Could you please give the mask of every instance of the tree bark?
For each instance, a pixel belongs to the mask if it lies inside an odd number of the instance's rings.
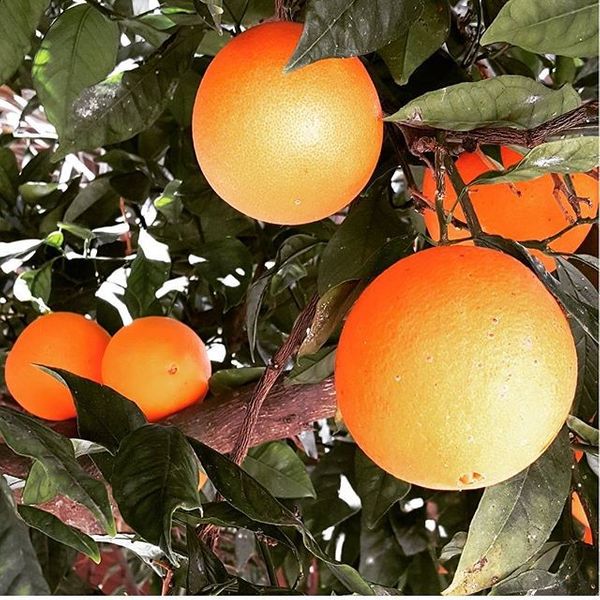
[[[315,421],[334,416],[336,409],[335,393],[333,379],[329,378],[321,383],[305,385],[276,384],[265,400],[251,438],[251,447],[266,442],[292,437],[310,428]],[[201,441],[222,453],[229,453],[233,448],[256,384],[250,384],[226,394],[212,397],[200,404],[191,407],[166,419],[165,424],[175,425],[185,434]],[[89,534],[100,534],[103,530],[88,511],[62,495],[39,507],[54,514],[63,520]],[[0,444],[0,473],[23,479],[27,476],[31,463],[29,459],[16,455],[4,444]],[[65,434],[76,435],[75,424],[71,421],[57,424],[52,427]],[[120,531],[126,530],[122,521],[116,516]]]

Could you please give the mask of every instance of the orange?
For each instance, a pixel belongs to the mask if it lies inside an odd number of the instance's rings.
[[[297,224],[315,221],[336,213],[356,197],[368,181],[377,163],[382,144],[383,128],[381,108],[376,90],[364,66],[358,58],[326,59],[290,72],[284,70],[302,34],[302,24],[287,22],[270,22],[252,28],[236,37],[218,52],[203,76],[196,97],[193,113],[193,139],[198,162],[208,182],[220,196],[238,210],[255,219],[278,224]]]
[[[583,534],[582,539],[587,544],[593,544],[592,532],[584,509],[578,494],[574,491],[572,494],[572,515],[577,522],[583,527]]]
[[[121,329],[114,335],[106,350],[102,363],[102,379],[104,383],[136,403],[150,421],[158,421],[203,399],[207,393],[211,367],[206,349],[202,341],[193,330],[181,322],[165,317],[144,317]]]
[[[475,186],[469,192],[476,213],[485,232],[518,241],[543,240],[565,229],[576,216],[562,192],[556,198],[553,192],[555,186],[550,174],[535,179],[511,184],[499,184]],[[598,210],[598,183],[585,174],[574,174],[572,179],[578,195],[590,199],[592,205],[581,204],[582,217],[594,217]],[[484,172],[494,169],[492,164],[487,164],[478,153],[463,153],[456,162],[456,167],[464,182],[468,183]],[[576,251],[590,231],[591,225],[580,225],[566,233],[550,244],[551,250],[570,254]],[[423,184],[423,195],[435,206],[436,185],[433,173],[428,169],[425,173]],[[426,210],[425,219],[428,231],[436,241],[440,239],[440,229],[436,214],[431,210]],[[508,167],[518,162],[522,155],[504,146],[501,150],[503,164]],[[446,192],[444,207],[448,211],[455,205],[457,196],[448,177],[446,177]],[[532,253],[551,271],[556,268],[554,259],[534,249]],[[469,232],[449,224],[448,229],[449,238],[454,240],[469,236]],[[465,216],[459,205],[454,212],[456,218],[465,222]]]
[[[559,305],[534,274],[514,258],[496,251],[472,246],[446,246],[421,251],[396,263],[373,281],[356,301],[342,330],[336,356],[335,383],[339,408],[345,423],[357,444],[376,464],[398,478],[429,488],[451,490],[489,486],[515,475],[539,457],[556,436],[569,413],[576,386],[577,356],[569,325]]]
[[[103,354],[110,340],[109,334],[96,323],[78,314],[67,312],[48,313],[36,319],[23,330],[8,355],[5,367],[5,376],[7,387],[14,398],[21,406],[34,415],[49,420],[61,420],[76,417],[76,411],[73,399],[67,387],[34,365],[36,364],[63,369],[97,382],[101,381],[101,363]]]

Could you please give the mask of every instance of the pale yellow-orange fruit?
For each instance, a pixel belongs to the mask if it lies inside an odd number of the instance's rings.
[[[574,395],[577,373],[577,356],[568,323],[559,305],[533,273],[515,259],[498,251],[466,246],[430,248],[399,261],[374,280],[355,303],[344,326],[336,355],[335,381],[338,403],[343,419],[358,446],[380,467],[399,478],[429,488],[451,490],[489,486],[515,475],[539,457],[557,435],[568,414]]]
[[[381,108],[377,93],[366,69],[358,58],[325,59],[291,72],[284,70],[302,34],[302,24],[287,22],[272,22],[256,26],[236,37],[217,54],[204,74],[196,96],[193,112],[193,139],[198,162],[208,182],[221,197],[244,214],[263,221],[281,224],[297,224],[315,221],[336,213],[356,197],[367,183],[377,163],[382,145],[383,127]]]

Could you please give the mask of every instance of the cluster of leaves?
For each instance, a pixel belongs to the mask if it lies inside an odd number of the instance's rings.
[[[210,59],[233,35],[274,13],[273,1],[263,0],[0,0],[0,108],[4,134],[0,134],[0,352],[6,352],[25,324],[47,309],[90,313],[112,334],[132,318],[155,314],[170,315],[191,325],[208,344],[214,361],[214,394],[255,379],[289,332],[299,312],[315,291],[321,297],[314,326],[285,382],[293,384],[319,383],[331,375],[339,325],[357,294],[371,278],[397,260],[429,244],[420,215],[407,190],[421,174],[423,166],[388,135],[371,185],[344,215],[303,226],[281,227],[254,222],[225,204],[208,186],[197,166],[191,142],[191,110],[197,86]],[[597,297],[589,278],[596,278],[597,259],[584,254],[560,258],[557,273],[548,275],[520,244],[480,233],[480,242],[512,254],[533,269],[569,312],[580,360],[577,397],[568,426],[542,458],[512,480],[479,492],[447,493],[413,487],[384,473],[357,448],[339,423],[324,422],[299,440],[267,443],[252,450],[242,467],[171,426],[147,424],[135,406],[112,391],[64,372],[56,374],[72,388],[78,407],[78,434],[71,439],[10,408],[0,408],[0,434],[12,451],[33,461],[27,478],[0,479],[0,593],[91,592],[71,569],[77,552],[99,561],[102,544],[123,545],[139,577],[155,590],[162,578],[188,593],[261,593],[278,591],[437,594],[441,592],[511,594],[539,592],[592,593],[596,584],[596,549],[582,543],[570,509],[571,489],[577,489],[597,532]],[[597,96],[597,3],[592,0],[472,0],[308,0],[297,15],[305,24],[303,36],[287,68],[294,69],[324,57],[362,55],[391,121],[461,131],[492,126],[532,128]],[[596,167],[596,138],[571,137],[537,146],[514,168],[486,175],[480,183],[521,180],[552,171],[566,174]],[[96,519],[99,531],[91,537],[43,509],[57,494],[86,508]],[[196,533],[207,524],[223,528],[216,553]],[[115,535],[114,505],[133,533]],[[209,476],[210,486],[198,493],[199,469]],[[585,452],[585,459],[573,466],[572,446]]]

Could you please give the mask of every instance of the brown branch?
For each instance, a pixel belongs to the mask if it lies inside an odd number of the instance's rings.
[[[287,386],[281,383],[274,385],[262,406],[249,443],[254,446],[265,442],[290,438],[310,428],[315,421],[335,416],[336,404],[333,382],[331,378],[317,384]],[[222,453],[231,452],[236,442],[237,434],[245,419],[247,409],[254,392],[254,385],[249,385],[220,396],[211,397],[202,403],[191,407],[167,419],[165,423],[175,425],[185,434],[197,439]],[[40,507],[90,534],[101,534],[102,529],[87,509],[61,496]],[[5,445],[0,443],[0,473],[24,479],[29,472],[31,461],[15,454]],[[75,423],[71,421],[57,424],[55,428],[68,435],[75,435]],[[118,520],[117,527],[119,531],[127,530],[124,524]]]
[[[420,156],[425,152],[433,152],[437,144],[436,137],[442,131],[445,135],[445,141],[449,144],[459,145],[461,149],[472,151],[480,144],[505,145],[515,145],[532,148],[541,144],[551,137],[567,133],[581,126],[597,123],[599,105],[598,101],[590,101],[568,112],[531,129],[518,129],[510,127],[499,127],[479,128],[469,131],[462,132],[432,128],[426,125],[420,125],[414,122],[396,122],[396,126],[402,131],[409,149],[415,156]]]

